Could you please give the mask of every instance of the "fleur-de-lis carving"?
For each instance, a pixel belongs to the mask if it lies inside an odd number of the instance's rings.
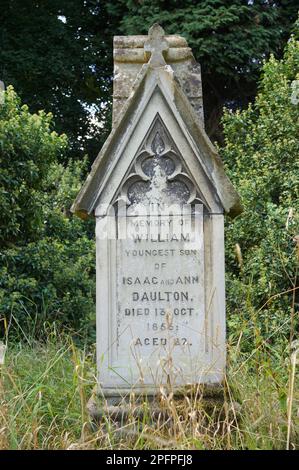
[[[155,155],[161,155],[165,149],[165,145],[163,140],[159,132],[160,131],[157,131],[152,142],[151,148]]]
[[[128,175],[116,200],[117,201],[121,200],[128,205],[155,203],[163,202],[181,204],[187,204],[204,203],[196,188],[192,178],[184,169],[182,159],[178,152],[159,115],[158,114],[156,120],[144,140],[136,157],[131,171]]]

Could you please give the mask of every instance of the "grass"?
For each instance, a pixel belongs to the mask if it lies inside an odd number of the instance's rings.
[[[220,413],[217,409],[207,414],[200,396],[186,397],[177,403],[171,395],[164,394],[162,400],[172,419],[167,423],[153,425],[149,419],[144,418],[137,433],[130,431],[131,427],[124,426],[121,433],[110,423],[102,423],[96,431],[92,431],[86,409],[87,401],[95,384],[95,352],[93,348],[76,347],[71,336],[49,332],[47,340],[42,343],[31,341],[9,344],[4,365],[0,366],[0,449],[171,449],[294,449],[299,447],[298,412],[299,405],[298,386],[296,371],[296,343],[292,351],[276,349],[274,355],[267,342],[259,341],[259,345],[249,353],[242,353],[242,334],[228,345],[228,363],[224,402]]]

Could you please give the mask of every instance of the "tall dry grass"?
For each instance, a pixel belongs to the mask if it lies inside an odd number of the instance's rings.
[[[259,339],[250,354],[242,352],[242,332],[230,340],[228,347],[228,363],[223,406],[207,411],[200,393],[184,397],[178,401],[171,394],[164,391],[161,398],[168,417],[166,421],[151,422],[150,409],[145,402],[142,418],[134,417],[134,399],[131,403],[132,412],[128,423],[117,429],[109,419],[103,420],[96,430],[92,430],[86,408],[87,403],[95,384],[95,351],[91,348],[80,348],[74,344],[71,337],[52,329],[47,331],[47,339],[43,344],[30,340],[8,345],[5,362],[0,368],[0,449],[159,449],[163,448],[192,449],[294,449],[299,447],[298,413],[299,403],[298,378],[296,369],[298,344],[293,341],[291,350],[286,346],[274,352],[267,341]],[[253,326],[253,345],[257,333]]]

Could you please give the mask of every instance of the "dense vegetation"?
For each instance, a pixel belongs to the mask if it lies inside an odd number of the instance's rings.
[[[258,0],[249,1],[245,0],[203,0],[199,1],[187,0],[144,0],[140,2],[135,0],[122,0],[113,4],[107,3],[107,8],[113,18],[117,15],[121,20],[118,30],[123,33],[135,34],[139,31],[145,34],[153,22],[160,22],[168,34],[182,34],[187,40],[202,68],[203,89],[207,132],[213,140],[217,139],[222,141],[222,133],[219,124],[222,114],[224,105],[234,109],[246,106],[254,97],[256,93],[256,86],[263,60],[273,53],[278,57],[282,54],[283,46],[288,38],[293,24],[297,17],[298,7],[297,1],[284,0],[280,1]]]
[[[33,329],[38,333],[43,322],[52,322],[56,320],[61,324],[78,330],[83,323],[85,327],[92,319],[94,303],[94,284],[93,280],[95,268],[93,233],[93,222],[84,223],[76,217],[71,217],[69,211],[70,206],[81,185],[83,171],[87,161],[77,162],[70,161],[66,167],[58,162],[67,145],[66,135],[58,136],[52,129],[52,116],[43,112],[31,115],[26,104],[22,106],[20,100],[12,87],[7,87],[4,102],[0,107],[0,161],[1,165],[0,184],[0,318],[5,318],[15,327]]]
[[[144,34],[154,21],[159,21],[168,34],[182,34],[187,40],[202,68],[207,129],[212,138],[221,138],[219,123],[224,103],[234,108],[246,105],[255,95],[257,81],[262,61],[272,52],[279,57],[297,16],[298,0],[203,0],[199,1],[187,0],[126,0],[110,1],[88,0],[2,0],[0,14],[0,79],[14,86],[24,103],[28,104],[33,112],[43,109],[53,113],[57,132],[65,132],[69,138],[69,147],[67,155],[77,158],[87,151],[92,162],[109,131],[112,81],[112,37],[117,34]],[[91,106],[101,122],[101,127],[95,126],[88,113]]]
[[[53,114],[57,133],[66,132],[69,139],[69,147],[65,157],[73,156],[77,158],[88,151],[94,158],[97,150],[105,140],[105,131],[109,126],[109,110],[105,104],[111,102],[112,50],[113,27],[108,19],[102,2],[94,1],[70,0],[38,0],[33,2],[29,0],[3,0],[1,4],[0,19],[0,40],[1,44],[0,57],[0,80],[15,87],[23,101],[28,104],[33,112],[43,109]],[[89,106],[96,106],[101,120],[108,124],[102,130],[91,124]],[[92,146],[90,142],[91,133],[94,137]]]
[[[221,150],[221,154],[226,164],[229,175],[240,193],[244,206],[244,214],[227,226],[227,244],[228,288],[230,320],[231,325],[243,321],[245,334],[253,311],[255,310],[256,320],[260,327],[259,334],[269,337],[269,344],[277,343],[282,339],[293,338],[294,332],[298,330],[298,286],[299,240],[297,236],[299,232],[299,107],[295,96],[296,91],[292,84],[296,84],[299,76],[299,42],[293,37],[286,46],[283,59],[279,61],[273,57],[264,65],[258,94],[255,103],[242,112],[232,113],[227,111],[224,118],[225,145]]]

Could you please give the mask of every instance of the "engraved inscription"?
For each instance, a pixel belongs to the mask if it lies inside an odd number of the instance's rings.
[[[193,238],[184,233],[184,240],[172,230],[173,236],[166,241],[158,236],[154,239],[138,236],[123,240],[117,240],[117,323],[117,339],[114,350],[114,360],[119,364],[127,360],[128,345],[136,363],[141,359],[144,376],[157,370],[157,361],[170,357],[180,370],[187,377],[192,377],[194,365],[198,358],[204,351],[205,328],[204,315],[204,259],[202,217],[197,227],[200,231],[196,243],[187,240]],[[159,217],[134,217],[129,221],[131,234],[141,225],[158,223]],[[171,227],[176,217],[170,217],[163,222]],[[181,226],[186,222],[181,218]]]

